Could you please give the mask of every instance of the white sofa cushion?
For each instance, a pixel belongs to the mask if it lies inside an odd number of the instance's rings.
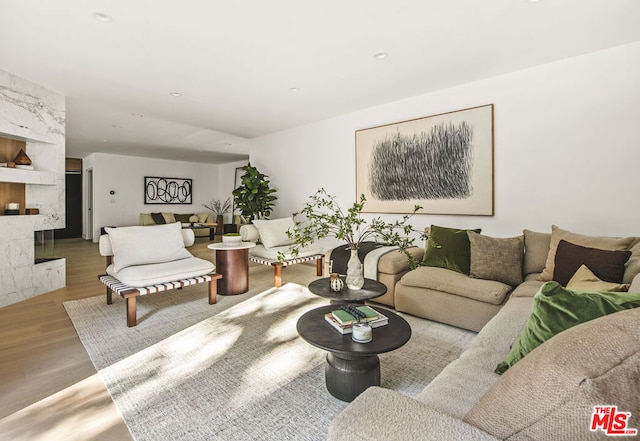
[[[132,266],[126,267],[116,272],[114,263],[107,268],[107,273],[127,285],[135,287],[141,287],[160,284],[200,276],[211,273],[215,270],[215,266],[210,262],[206,260],[192,257],[160,263]]]
[[[116,272],[130,266],[167,262],[192,257],[190,253],[186,250],[180,223],[151,226],[137,226],[113,228],[106,228],[114,255],[113,263]]]
[[[280,252],[284,255],[285,259],[290,259],[294,258],[291,254],[289,246],[283,246],[270,248],[268,249],[261,244],[258,244],[249,250],[250,255],[270,260],[278,260],[278,253]],[[322,254],[322,247],[311,246],[304,248],[300,248],[296,257],[304,257],[318,254]]]
[[[295,223],[291,217],[286,218],[267,220],[254,220],[253,223],[258,230],[260,237],[260,241],[267,249],[292,244],[293,240],[287,236],[287,230],[293,231],[295,227]]]
[[[247,224],[241,226],[239,231],[242,241],[254,242],[258,242],[260,238],[259,230],[252,224]]]

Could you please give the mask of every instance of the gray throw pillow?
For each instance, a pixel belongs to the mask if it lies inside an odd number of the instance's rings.
[[[551,238],[551,233],[542,233],[525,229],[523,230],[525,245],[524,259],[523,266],[523,272],[524,276],[535,273],[541,273],[544,269],[547,257],[549,253]]]
[[[523,280],[522,269],[524,246],[524,236],[519,236],[511,238],[495,238],[479,234],[472,231],[467,232],[469,238],[471,255],[470,264],[470,276],[475,278],[498,281],[513,286],[519,285]]]

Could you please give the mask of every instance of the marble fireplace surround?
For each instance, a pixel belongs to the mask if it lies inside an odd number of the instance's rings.
[[[4,71],[0,70],[0,137],[26,142],[26,152],[33,162],[35,171],[0,168],[0,181],[25,184],[25,207],[39,209],[40,215],[30,215],[0,216],[0,307],[15,303],[65,286],[66,260],[62,259],[34,264],[34,231],[65,228],[65,187],[64,183],[65,141],[65,96]]]

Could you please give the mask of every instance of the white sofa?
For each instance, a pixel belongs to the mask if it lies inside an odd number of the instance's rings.
[[[332,441],[405,439],[442,440],[536,440],[567,439],[576,440],[609,439],[603,430],[591,431],[590,424],[594,406],[616,405],[620,412],[630,412],[629,428],[640,428],[640,308],[616,312],[572,327],[554,336],[536,348],[501,375],[494,372],[499,363],[503,362],[528,323],[536,302],[534,298],[544,283],[556,283],[539,280],[548,256],[536,255],[537,262],[528,262],[531,268],[537,267],[539,271],[527,275],[524,281],[515,288],[506,302],[481,330],[461,356],[449,365],[417,396],[410,397],[379,387],[369,388],[352,402],[332,421],[327,438]],[[637,274],[640,248],[635,244],[633,256],[626,265],[625,278],[632,281],[629,292],[640,293],[640,278]],[[422,300],[428,304],[429,295],[426,291]]]

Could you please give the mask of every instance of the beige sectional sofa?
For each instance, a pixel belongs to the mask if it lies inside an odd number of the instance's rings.
[[[640,307],[606,315],[564,330],[537,347],[500,376],[495,371],[529,324],[541,287],[556,283],[540,280],[559,254],[559,244],[562,239],[587,247],[604,248],[611,238],[595,238],[572,233],[554,226],[551,233],[523,232],[524,248],[522,262],[523,282],[509,289],[502,301],[477,300],[478,294],[465,293],[464,288],[483,281],[441,268],[421,268],[407,272],[396,284],[393,301],[396,307],[404,312],[470,329],[480,328],[480,332],[460,357],[449,365],[418,396],[410,397],[379,387],[371,387],[353,401],[332,422],[327,439],[343,441],[401,439],[452,440],[524,439],[531,440],[569,439],[574,440],[609,439],[602,424],[591,431],[591,419],[595,406],[618,406],[619,412],[630,412],[627,429],[640,429]],[[638,238],[627,238],[613,245],[619,249],[629,249],[631,257],[624,266],[623,282],[630,284],[629,292],[640,294],[640,247]],[[597,278],[586,278],[578,282],[599,287]],[[437,280],[419,282],[419,277],[432,277]],[[447,277],[451,277],[452,288],[447,285]],[[480,303],[488,303],[483,310]]]
[[[143,226],[163,224],[169,224],[177,222],[181,222],[185,226],[197,223],[209,226],[217,226],[212,213],[180,213],[158,212],[156,213],[140,213],[140,225]],[[193,232],[196,237],[209,237],[209,229],[194,229]],[[220,230],[215,232],[220,235]]]

